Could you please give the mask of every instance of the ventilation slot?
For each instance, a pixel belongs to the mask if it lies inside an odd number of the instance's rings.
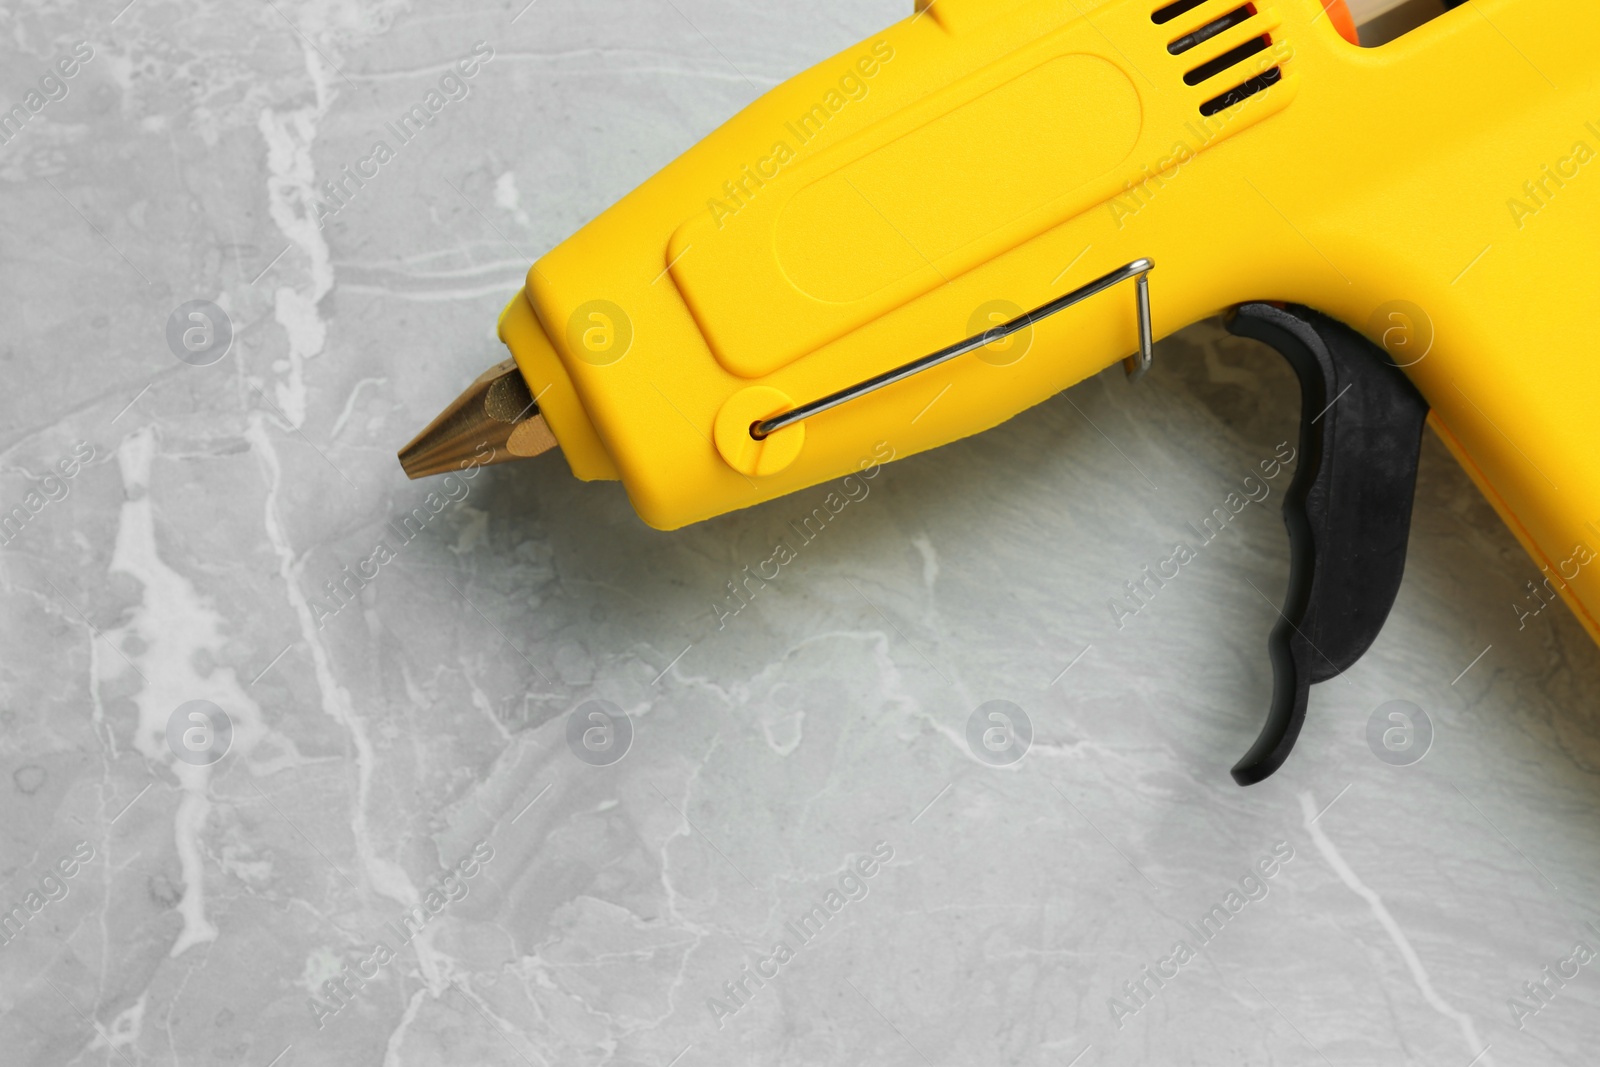
[[[1222,54],[1195,66],[1184,74],[1183,80],[1187,86],[1199,86],[1267,51],[1273,44],[1271,36],[1262,33]],[[1259,14],[1256,2],[1241,4],[1198,28],[1173,39],[1166,46],[1170,55],[1182,55],[1246,23]],[[1259,60],[1252,65],[1256,73],[1231,88],[1208,99],[1198,107],[1202,116],[1210,117],[1282,81],[1282,69],[1274,65],[1262,71],[1263,62]],[[1151,21],[1157,25],[1164,25],[1207,4],[1211,0],[1176,0],[1152,12]],[[1245,76],[1247,70],[1237,70],[1233,77]]]
[[[1280,68],[1274,67],[1217,96],[1200,105],[1200,115],[1208,117],[1226,109],[1268,88],[1281,80],[1282,74]]]
[[[1183,81],[1190,86],[1198,85],[1243,61],[1266,50],[1269,45],[1269,39],[1265,35],[1248,41],[1194,68],[1184,75]]]
[[[1167,47],[1170,54],[1179,55],[1231,28],[1244,22],[1256,13],[1253,5],[1246,4],[1193,32],[1173,40]]]
[[[1154,12],[1151,17],[1153,22],[1158,25],[1164,24],[1204,4],[1208,0],[1176,0],[1176,2],[1167,5]]]

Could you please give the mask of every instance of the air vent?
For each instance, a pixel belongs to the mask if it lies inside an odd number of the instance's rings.
[[[1266,50],[1270,44],[1270,39],[1264,35],[1252,39],[1192,69],[1184,75],[1184,83],[1193,86],[1197,86],[1244,61],[1250,57]]]
[[[1201,116],[1212,116],[1280,82],[1283,76],[1281,68],[1269,58],[1252,60],[1271,49],[1274,41],[1269,33],[1264,32],[1248,37],[1219,54],[1191,66],[1182,76],[1187,86],[1207,88],[1229,86],[1199,103]],[[1168,53],[1174,56],[1184,55],[1225,34],[1237,41],[1239,34],[1229,32],[1245,26],[1259,15],[1254,3],[1246,3],[1232,8],[1199,26],[1172,39],[1167,46]],[[1150,17],[1155,25],[1165,25],[1208,4],[1213,0],[1177,0],[1154,11]]]
[[[1164,24],[1204,4],[1207,0],[1177,0],[1153,12],[1152,21],[1159,25]]]
[[[1279,67],[1273,67],[1261,74],[1253,77],[1224,93],[1212,98],[1201,104],[1200,109],[1201,116],[1210,117],[1262,91],[1279,82],[1282,78],[1282,73]]]
[[[1168,52],[1173,55],[1178,55],[1245,21],[1254,16],[1255,12],[1254,6],[1247,4],[1234,10],[1193,32],[1176,39],[1168,45]]]

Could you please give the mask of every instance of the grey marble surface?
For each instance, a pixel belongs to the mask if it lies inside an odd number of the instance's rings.
[[[891,465],[756,599],[719,629],[712,606],[822,495],[816,490],[667,535],[643,527],[616,486],[577,484],[557,457],[482,473],[337,612],[326,591],[438,487],[404,480],[393,451],[501,351],[492,327],[528,263],[766,87],[903,15],[900,2],[741,5],[698,0],[433,5],[345,0],[69,0],[0,9],[0,103],[53,96],[0,151],[0,510],[25,512],[0,549],[0,907],[16,908],[0,949],[0,1060],[7,1064],[463,1065],[982,1064],[1583,1064],[1600,1038],[1600,909],[1600,654],[1562,606],[1518,619],[1534,568],[1435,439],[1426,440],[1407,580],[1383,637],[1348,675],[1316,689],[1299,750],[1276,778],[1242,791],[1226,772],[1258,731],[1272,680],[1264,646],[1288,572],[1280,505],[1287,470],[1120,629],[1110,602],[1295,433],[1296,386],[1274,355],[1205,323],[1165,342],[1139,388],[1108,372],[981,437]],[[432,124],[319,230],[304,205],[481,40],[495,53]],[[191,367],[168,351],[168,315],[190,299],[225,307],[236,334],[220,362]],[[1397,699],[1423,710],[1435,735],[1424,760],[1395,767],[1368,747],[1368,719]],[[1021,761],[996,767],[967,738],[974,709],[998,699],[1023,709],[1033,738]],[[624,710],[633,738],[622,760],[596,767],[568,743],[573,711],[593,700]],[[222,708],[233,733],[220,761],[183,762],[168,723],[191,700]],[[40,86],[81,40],[93,56]]]

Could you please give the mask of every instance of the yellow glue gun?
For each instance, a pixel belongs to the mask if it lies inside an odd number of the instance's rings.
[[[620,479],[643,520],[666,530],[795,491],[873,463],[881,440],[902,457],[987,429],[1119,360],[1136,376],[1149,362],[1151,341],[1215,313],[1289,357],[1302,385],[1301,461],[1284,507],[1293,552],[1284,621],[1269,640],[1277,680],[1266,729],[1233,773],[1242,785],[1265,778],[1285,760],[1304,716],[1308,686],[1347,669],[1375,639],[1401,581],[1422,427],[1427,418],[1596,639],[1600,568],[1588,566],[1600,504],[1595,424],[1600,372],[1588,333],[1600,301],[1600,6],[1589,0],[1470,0],[1382,47],[1360,48],[1341,0],[918,0],[915,15],[778,86],[537,262],[498,326],[516,361],[488,373],[401,454],[412,476],[452,469],[487,442],[499,459],[559,446],[579,479]]]

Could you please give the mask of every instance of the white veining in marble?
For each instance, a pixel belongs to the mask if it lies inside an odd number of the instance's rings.
[[[1277,777],[1244,791],[1226,773],[1259,729],[1272,681],[1265,646],[1288,571],[1279,507],[1290,470],[1264,470],[1295,437],[1297,390],[1278,357],[1205,323],[1161,343],[1153,372],[1135,389],[1110,370],[981,437],[887,465],[811,538],[797,533],[825,486],[668,535],[644,528],[616,485],[576,483],[557,457],[483,472],[457,489],[404,480],[393,452],[501,350],[494,319],[530,262],[769,86],[902,16],[901,3],[732,5],[700,0],[547,0],[432,6],[410,1],[65,0],[0,10],[0,106],[20,101],[81,40],[94,54],[0,151],[1,480],[0,543],[0,910],[0,1004],[0,1060],[9,1065],[297,1065],[1170,1064],[1585,1064],[1600,1037],[1600,834],[1600,654],[1564,607],[1526,613],[1534,567],[1435,439],[1426,439],[1406,582],[1382,638],[1350,672],[1315,689],[1300,747]],[[316,200],[479,41],[493,50],[464,93],[318,226]],[[1381,763],[1366,745],[1368,716],[1391,699],[1416,703],[1434,723],[1432,751],[1410,768]],[[191,367],[167,350],[167,315],[189,299],[225,307],[236,333],[224,359]],[[226,757],[205,767],[177,760],[165,736],[171,712],[191,699],[223,707],[235,731]],[[968,717],[997,699],[1026,711],[1032,748],[1009,766],[969,742]],[[603,767],[579,759],[590,700],[625,709],[633,732],[626,756]],[[1184,541],[1194,549],[1177,576],[1130,613],[1125,588]],[[729,585],[787,540],[796,557],[732,612]],[[1190,528],[1250,477],[1262,488],[1214,538]],[[393,551],[354,593],[338,588],[381,544]]]

